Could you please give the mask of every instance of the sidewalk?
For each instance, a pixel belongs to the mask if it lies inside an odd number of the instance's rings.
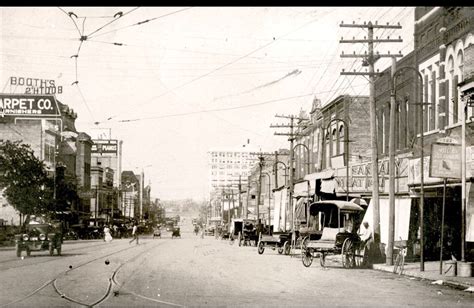
[[[407,276],[420,278],[428,280],[442,282],[442,284],[450,286],[459,289],[471,292],[474,292],[474,277],[460,277],[456,276],[452,277],[444,275],[440,275],[439,270],[440,265],[439,261],[424,262],[424,270],[422,273],[420,270],[420,263],[405,263],[404,268],[403,275]],[[393,273],[393,267],[385,264],[374,264],[373,267],[374,270],[384,271]],[[447,272],[447,265],[443,262],[443,272]]]

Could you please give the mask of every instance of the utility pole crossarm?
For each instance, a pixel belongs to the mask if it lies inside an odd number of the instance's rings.
[[[310,126],[310,124],[306,125],[293,125],[293,126],[289,124],[273,125],[273,124],[269,126],[272,128],[292,128],[290,127],[299,128],[306,128]]]
[[[368,72],[344,72],[344,71],[339,74],[341,75],[353,75],[374,76],[378,76],[383,75],[383,73],[377,72],[370,73]]]
[[[399,23],[396,25],[389,25],[388,23],[385,25],[378,25],[377,22],[374,24],[370,23],[372,22],[361,24],[354,24],[356,23],[349,24],[345,24],[342,22],[341,21],[340,27],[355,28],[364,28],[391,29],[401,29],[402,27]]]
[[[343,53],[339,56],[342,58],[367,58],[368,56],[368,54],[345,54]],[[376,52],[375,57],[379,58],[382,57],[387,57],[391,58],[396,57],[403,57],[403,55],[401,53],[397,54],[389,54],[391,53],[383,54],[377,53]]]
[[[309,121],[309,119],[307,118],[305,118],[293,115],[280,115],[276,114],[275,117],[279,118],[296,119],[301,120],[305,120]]]
[[[279,133],[275,132],[274,135],[289,136],[302,136],[300,137],[308,136],[308,134],[304,134],[290,133]]]
[[[389,39],[391,38],[383,39],[375,39],[371,40],[367,39],[349,39],[345,40],[341,38],[340,43],[383,43],[398,42],[402,42],[404,41],[400,38],[396,39]]]

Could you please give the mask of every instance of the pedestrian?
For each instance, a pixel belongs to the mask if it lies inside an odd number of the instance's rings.
[[[111,233],[110,232],[110,228],[106,225],[104,228],[104,240],[107,242],[111,242],[113,238],[112,237]]]
[[[133,237],[131,241],[129,243],[130,245],[133,241],[137,240],[136,241],[137,246],[139,243],[139,241],[137,229],[137,225],[135,222],[132,229],[132,237]]]

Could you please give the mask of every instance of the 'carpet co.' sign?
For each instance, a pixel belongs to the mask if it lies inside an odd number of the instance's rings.
[[[57,101],[53,95],[38,95],[16,94],[0,94],[0,117],[9,116],[56,116],[60,115]]]

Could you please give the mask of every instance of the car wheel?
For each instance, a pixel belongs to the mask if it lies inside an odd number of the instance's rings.
[[[21,249],[19,245],[17,244],[15,245],[16,255],[17,257],[21,257]]]
[[[49,243],[49,255],[52,256],[53,256],[54,250],[52,243]]]

